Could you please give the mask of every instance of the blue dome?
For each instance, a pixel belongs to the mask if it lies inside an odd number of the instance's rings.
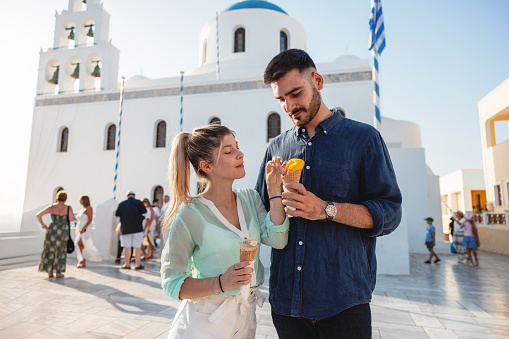
[[[272,10],[288,15],[285,11],[278,6],[267,1],[257,0],[248,0],[244,1],[241,1],[231,6],[224,11],[225,12],[236,10],[245,9],[265,9]]]

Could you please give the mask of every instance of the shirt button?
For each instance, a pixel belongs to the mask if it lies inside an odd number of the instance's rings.
[[[310,167],[311,166],[306,166],[306,170],[307,168],[309,171]]]
[[[297,268],[298,271],[301,271],[301,267],[299,265]]]
[[[325,129],[324,134],[327,134],[327,131]]]
[[[303,242],[301,241],[300,240],[298,244],[300,245],[303,245]]]
[[[305,127],[304,129],[303,127],[302,132],[306,132]]]
[[[311,146],[312,144],[312,142],[308,142],[308,145]]]

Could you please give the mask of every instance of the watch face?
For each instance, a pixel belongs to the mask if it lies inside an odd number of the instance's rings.
[[[334,205],[332,204],[333,205],[328,205],[326,208],[326,212],[327,216],[334,216],[336,209]]]

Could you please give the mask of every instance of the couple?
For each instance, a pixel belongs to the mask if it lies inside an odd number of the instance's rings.
[[[377,130],[370,126],[344,118],[335,110],[331,111],[325,106],[320,93],[324,82],[307,52],[293,49],[281,52],[269,63],[264,74],[264,82],[271,86],[275,97],[296,126],[272,140],[262,163],[255,191],[248,189],[232,191],[233,180],[244,177],[243,158],[232,131],[222,126],[205,126],[190,133],[180,133],[175,139],[170,160],[170,180],[173,190],[173,197],[164,223],[167,239],[161,262],[162,287],[167,295],[176,300],[183,300],[170,329],[169,338],[254,338],[256,330],[255,306],[263,303],[258,287],[263,283],[263,267],[256,253],[254,262],[239,262],[239,242],[245,237],[273,247],[270,274],[270,300],[274,325],[280,338],[371,338],[371,314],[369,305],[376,278],[375,242],[377,236],[391,233],[399,224],[401,217],[401,196],[386,146]],[[284,171],[284,161],[297,157],[305,161],[301,183],[287,183],[285,187],[293,192],[281,192],[281,175],[273,169]],[[198,197],[190,197],[190,164],[207,186]],[[251,286],[249,298],[243,298],[240,287]]]

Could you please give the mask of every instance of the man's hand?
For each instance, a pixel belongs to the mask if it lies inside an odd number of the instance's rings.
[[[327,203],[310,192],[306,190],[302,184],[298,183],[288,183],[284,186],[297,191],[296,193],[288,192],[282,192],[283,202],[285,206],[285,212],[289,215],[296,217],[302,217],[309,220],[322,220],[326,219],[325,207],[327,206]],[[288,208],[292,206],[295,210]]]

